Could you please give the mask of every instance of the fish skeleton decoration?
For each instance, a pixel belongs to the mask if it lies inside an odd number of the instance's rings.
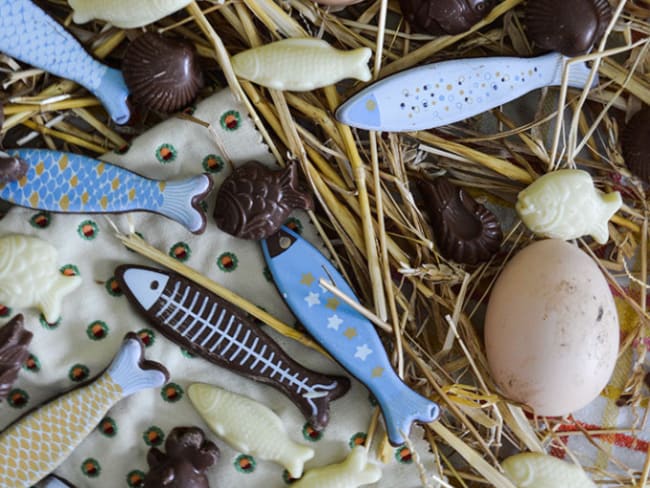
[[[98,19],[106,21],[117,27],[124,28],[132,28],[141,27],[159,20],[187,6],[192,0],[69,0],[70,5],[74,11],[73,17],[74,23],[85,23],[94,19]]]
[[[349,51],[342,51],[333,47],[324,40],[312,38],[290,38],[268,44],[239,53],[231,59],[233,69],[238,76],[269,88],[293,91],[307,91],[334,84],[346,78],[355,78],[365,82],[371,80],[371,74],[367,64],[373,52],[368,48],[361,48]]]
[[[131,116],[127,100],[129,93],[121,72],[100,63],[91,57],[73,36],[51,17],[29,0],[0,0],[0,51],[19,60],[56,75],[76,82],[92,92],[105,106],[113,120],[118,124],[126,124]]]
[[[609,239],[608,220],[622,207],[622,199],[619,192],[604,194],[595,188],[591,175],[587,171],[566,169],[545,174],[518,194],[516,209],[523,222],[530,230],[539,235],[566,240],[575,239],[590,234],[599,244],[605,244]]]
[[[303,477],[292,485],[296,488],[356,488],[359,486],[377,482],[381,479],[381,470],[376,464],[368,463],[367,458],[368,453],[366,446],[359,446],[354,447],[348,456],[343,462],[309,470]]]
[[[26,175],[18,180],[0,185],[0,199],[24,207],[62,213],[119,213],[135,211],[145,211],[161,214],[185,226],[190,231],[197,234],[204,232],[207,220],[200,203],[212,189],[213,183],[209,176],[203,174],[184,180],[165,182],[148,179],[123,168],[82,155],[41,149],[21,149],[8,151],[27,162],[29,167]]]
[[[522,453],[511,456],[502,462],[502,466],[508,478],[519,488],[596,488],[596,486],[579,466],[560,460],[552,456],[540,453]]]
[[[346,101],[336,112],[336,119],[353,127],[369,130],[398,132],[424,130],[454,123],[481,113],[516,99],[535,89],[561,84],[566,58],[556,52],[535,58],[494,57],[452,60],[420,66],[394,74],[367,87]],[[572,87],[583,88],[588,80],[591,71],[585,63],[574,63],[569,70],[568,85]]]
[[[144,360],[144,347],[134,333],[128,333],[117,355],[107,370],[93,382],[64,394],[21,418],[0,434],[0,485],[4,488],[21,488],[33,485],[59,466],[92,431],[110,409],[122,399],[140,390],[162,386],[170,378],[167,370],[157,362]]]
[[[280,418],[270,409],[264,405],[246,397],[206,384],[192,384],[188,389],[188,395],[193,405],[211,429],[229,444],[239,451],[257,458],[277,462],[286,468],[292,478],[302,477],[304,463],[314,457],[314,450],[309,447],[293,442],[288,436]]]
[[[284,226],[279,232],[261,242],[265,259],[279,291],[291,310],[309,332],[348,372],[359,380],[373,393],[381,408],[390,442],[394,445],[402,445],[413,421],[432,422],[440,415],[438,405],[413,391],[394,372],[382,343],[372,324],[355,310],[318,285],[320,277],[331,282],[343,293],[356,301],[353,291],[341,275],[319,251],[298,235]]]
[[[140,266],[122,265],[115,270],[115,277],[128,299],[148,321],[170,340],[215,364],[276,388],[285,394],[296,404],[315,430],[322,430],[329,422],[329,402],[345,394],[350,386],[349,380],[343,377],[326,375],[307,369],[289,357],[272,338],[250,319],[245,312],[206,289],[174,273]]]
[[[66,276],[60,272],[57,264],[58,254],[57,249],[47,242],[37,238],[20,235],[11,235],[0,238],[0,303],[13,308],[37,306],[48,323],[56,323],[61,314],[61,306],[63,298],[81,285],[82,280],[81,276]]]

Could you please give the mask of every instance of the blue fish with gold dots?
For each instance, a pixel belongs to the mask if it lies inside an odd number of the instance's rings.
[[[183,180],[165,182],[150,179],[120,167],[82,155],[42,149],[20,149],[6,151],[12,156],[16,156],[28,164],[27,173],[20,179],[0,184],[0,199],[19,206],[58,213],[121,213],[139,211],[158,213],[183,225],[191,232],[198,234],[204,231],[207,222],[205,214],[200,205],[214,184],[208,175],[202,174]]]
[[[506,57],[493,57],[451,60],[417,67],[394,74],[367,87],[343,103],[336,112],[336,118],[341,122],[353,127],[370,130],[395,132],[425,130],[458,122],[514,100],[536,89],[544,87],[561,85],[565,65],[569,59],[558,53],[549,54],[532,58]],[[568,87],[584,88],[589,80],[590,69],[585,62],[571,63],[568,73]],[[596,76],[592,87],[599,83]]]
[[[341,301],[319,283],[321,278],[330,283],[347,296],[358,302],[350,286],[325,256],[305,240],[285,226],[280,231],[261,242],[263,254],[278,289],[290,309],[313,337],[352,375],[364,384],[373,394],[381,408],[389,440],[394,446],[403,444],[413,421],[428,423],[437,419],[440,411],[438,404],[420,395],[408,387],[397,375],[393,369],[383,345],[373,325],[364,317],[347,304]]]

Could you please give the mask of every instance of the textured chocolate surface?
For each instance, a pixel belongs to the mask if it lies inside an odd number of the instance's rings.
[[[624,158],[627,166],[632,173],[648,183],[650,183],[650,106],[645,106],[640,111],[631,118],[621,136],[621,144]]]
[[[444,257],[460,263],[475,264],[489,260],[500,248],[503,235],[500,224],[495,215],[489,210],[475,201],[470,195],[461,188],[454,185],[446,178],[438,177],[434,181],[422,180],[417,183],[421,192],[433,226],[435,241],[441,253]]]
[[[14,383],[23,364],[29,356],[28,347],[32,339],[32,333],[24,329],[24,321],[22,315],[16,315],[5,325],[0,330],[0,399],[6,399]]]
[[[28,165],[25,161],[17,157],[5,155],[0,151],[0,184],[20,179],[27,173]]]
[[[526,5],[524,22],[529,38],[537,47],[560,52],[567,56],[577,56],[589,52],[595,44],[600,41],[612,17],[611,8],[607,0],[529,0]]]
[[[411,27],[413,31],[431,35],[456,34],[467,31],[475,24],[484,18],[494,7],[498,3],[497,0],[400,0],[402,14]]]
[[[144,478],[144,488],[209,488],[209,483],[205,472],[218,461],[220,453],[218,448],[213,442],[206,440],[204,432],[199,427],[175,427],[169,434],[165,442],[165,453],[156,448],[149,449],[147,460],[150,470]]]
[[[188,41],[171,39],[155,33],[145,33],[133,41],[129,46],[124,56],[122,69],[126,83],[131,93],[133,101],[152,109],[164,112],[173,112],[186,106],[194,99],[203,84],[203,76],[198,63],[196,53],[193,46]]]
[[[217,226],[222,230],[234,236],[246,239],[261,240],[275,233],[286,220],[294,209],[313,209],[313,202],[310,195],[298,189],[298,175],[296,163],[289,164],[284,170],[273,171],[256,161],[251,161],[236,169],[222,184],[217,195],[214,216]]]

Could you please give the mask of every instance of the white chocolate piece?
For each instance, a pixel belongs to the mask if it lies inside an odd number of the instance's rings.
[[[381,477],[381,471],[377,464],[367,463],[367,449],[363,446],[355,446],[347,457],[343,462],[309,470],[303,478],[292,484],[292,488],[354,488],[379,481]]]
[[[39,308],[48,323],[55,323],[61,315],[61,303],[65,295],[70,293],[80,286],[82,280],[80,276],[66,276],[60,273],[57,265],[58,253],[55,247],[44,241],[36,238],[19,235],[11,235],[0,238],[0,303],[12,308],[30,307],[35,306]]]
[[[275,462],[284,466],[292,477],[297,478],[302,476],[304,463],[314,456],[313,449],[293,442],[288,436],[280,418],[268,407],[246,397],[206,384],[192,384],[188,389],[189,399],[211,429],[233,447],[243,453]]]
[[[364,81],[371,80],[371,74],[367,64],[373,52],[367,48],[361,48],[349,51],[338,50],[322,40],[313,38],[290,38],[245,51],[234,56],[231,60],[234,71],[240,77],[269,88],[293,91],[307,91],[334,84],[345,78],[354,78]]]
[[[144,26],[157,21],[187,6],[192,0],[69,0],[70,5],[74,11],[73,21],[78,24],[82,24],[94,19],[98,19],[106,21],[117,27],[124,28],[134,28]]]
[[[525,225],[536,234],[547,237],[568,240],[590,234],[599,244],[605,244],[609,239],[608,220],[622,207],[622,199],[619,192],[604,194],[596,189],[590,174],[584,171],[567,169],[545,174],[518,194],[516,209]]]
[[[538,453],[522,453],[507,458],[502,464],[507,477],[519,488],[596,488],[595,484],[579,466],[565,462],[549,455]]]

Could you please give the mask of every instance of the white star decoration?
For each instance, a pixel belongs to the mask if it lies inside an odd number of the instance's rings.
[[[333,329],[337,331],[339,330],[339,326],[341,325],[343,321],[337,316],[339,315],[334,314],[328,318],[328,322],[327,327],[329,329]]]
[[[356,352],[354,356],[356,358],[358,358],[364,361],[366,360],[367,356],[371,354],[372,350],[366,345],[368,344],[364,344],[361,346],[356,347]]]
[[[319,305],[321,303],[319,298],[319,294],[318,293],[310,292],[304,299],[307,303],[309,307],[310,308],[315,305]]]

